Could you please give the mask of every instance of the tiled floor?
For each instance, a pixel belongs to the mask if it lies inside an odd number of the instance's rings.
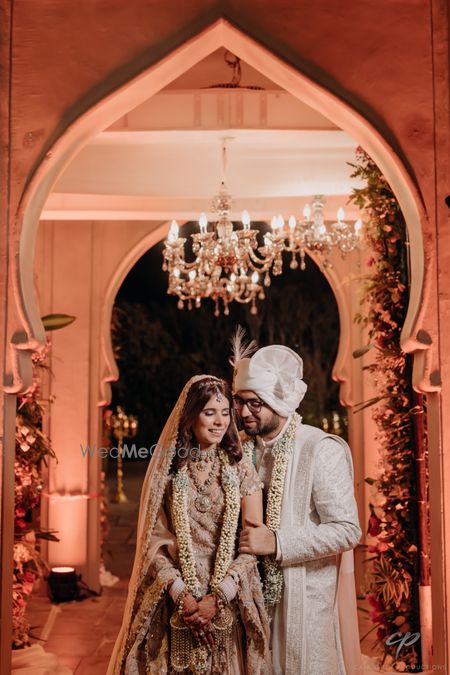
[[[45,640],[42,644],[46,651],[55,653],[61,663],[71,669],[75,675],[104,675],[107,667],[114,642],[119,629],[126,598],[128,580],[133,560],[136,541],[136,528],[141,484],[146,470],[146,463],[127,463],[125,470],[125,491],[129,499],[129,503],[118,505],[111,502],[109,506],[110,531],[105,549],[105,565],[107,570],[120,577],[120,581],[111,587],[103,587],[102,594],[82,601],[52,605],[46,596],[34,596],[29,606],[28,617],[33,627],[33,634]],[[360,635],[363,636],[371,627],[367,612],[360,612]],[[363,652],[370,654],[373,641],[373,633],[363,642]],[[108,475],[108,486],[110,490],[114,488],[114,476]],[[359,601],[360,607],[365,604]]]

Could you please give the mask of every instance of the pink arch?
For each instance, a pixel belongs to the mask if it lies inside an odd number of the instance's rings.
[[[71,124],[57,141],[38,168],[24,194],[18,214],[18,221],[22,226],[19,249],[19,263],[16,280],[21,318],[28,338],[16,345],[15,350],[30,351],[45,338],[33,287],[33,258],[35,238],[41,211],[55,181],[76,154],[91,138],[127,112],[143,102],[218,48],[226,47],[292,94],[323,114],[349,133],[365,148],[377,163],[394,190],[406,219],[411,246],[412,277],[410,303],[402,334],[403,347],[408,351],[423,350],[429,347],[415,339],[416,327],[421,318],[423,307],[421,302],[424,278],[424,256],[421,221],[424,215],[419,194],[405,167],[391,146],[367,120],[323,86],[313,81],[274,55],[264,47],[234,27],[224,19],[220,19],[137,76],[131,77],[127,83],[92,107]],[[24,390],[30,383],[27,369],[18,366],[17,379],[10,391]],[[416,373],[415,381],[422,381],[426,363],[423,357],[416,362],[421,364],[422,373]]]

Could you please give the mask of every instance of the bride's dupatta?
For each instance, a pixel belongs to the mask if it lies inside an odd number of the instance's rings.
[[[107,675],[144,675],[168,673],[169,649],[167,628],[169,621],[170,603],[167,599],[166,590],[169,581],[173,579],[173,568],[166,568],[152,565],[158,550],[164,545],[176,557],[176,538],[167,528],[161,508],[165,491],[170,477],[170,468],[175,450],[180,418],[191,386],[204,378],[217,379],[206,375],[199,375],[190,379],[185,386],[163,429],[146,472],[141,493],[137,530],[137,540],[135,556],[122,623],[108,666]],[[249,673],[253,675],[266,675],[271,672],[269,649],[269,633],[256,563],[255,559],[248,564],[239,566],[237,603],[246,634],[246,655]]]

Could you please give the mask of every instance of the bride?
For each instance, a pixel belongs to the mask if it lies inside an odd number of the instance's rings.
[[[262,521],[262,503],[261,482],[250,460],[243,455],[232,413],[232,397],[227,383],[213,376],[203,375],[191,378],[185,386],[163,430],[146,473],[141,495],[136,552],[122,625],[109,664],[107,675],[144,675],[170,673],[192,673],[245,675],[267,675],[272,672],[269,648],[269,629],[255,556],[237,553],[236,544],[240,515],[243,525]]]

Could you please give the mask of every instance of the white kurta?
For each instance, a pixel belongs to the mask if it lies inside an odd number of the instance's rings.
[[[337,597],[337,583],[342,552],[349,551],[342,567],[339,585],[343,587],[342,572],[346,573],[346,583],[349,603],[347,612],[352,614],[349,623],[355,648],[359,645],[357,633],[356,612],[353,572],[349,556],[353,559],[353,549],[358,543],[361,537],[353,484],[353,466],[349,447],[343,439],[327,434],[318,428],[300,424],[296,433],[294,450],[288,463],[282,506],[281,525],[277,535],[285,584],[283,598],[274,610],[271,639],[273,656],[274,675],[350,675],[349,666],[345,667],[342,650]],[[256,467],[265,486],[269,486],[273,462],[272,447],[287,428],[289,419],[278,437],[266,444],[256,437]]]

